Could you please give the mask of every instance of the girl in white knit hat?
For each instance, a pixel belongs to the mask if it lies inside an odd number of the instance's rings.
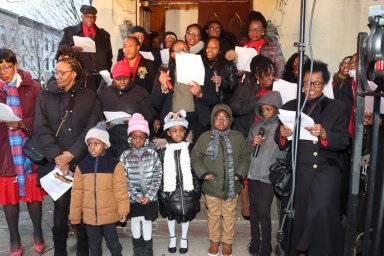
[[[169,253],[176,253],[176,239],[175,228],[176,222],[181,223],[182,231],[180,242],[179,254],[185,254],[188,250],[188,242],[187,238],[188,232],[189,222],[195,218],[196,214],[200,209],[200,184],[198,179],[191,168],[189,149],[191,138],[186,138],[188,123],[186,119],[186,113],[183,109],[175,113],[170,112],[164,119],[164,130],[166,133],[166,139],[159,139],[154,141],[159,151],[160,158],[163,163],[163,179],[162,186],[159,192],[159,203],[161,216],[167,219],[170,239],[168,249]]]

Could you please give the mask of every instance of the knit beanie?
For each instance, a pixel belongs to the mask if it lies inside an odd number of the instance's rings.
[[[134,113],[132,117],[129,119],[128,128],[128,132],[127,130],[128,136],[131,132],[136,131],[141,131],[149,136],[149,128],[148,123],[141,114],[137,113]]]
[[[115,79],[120,76],[130,77],[130,68],[126,65],[125,65],[123,61],[119,61],[113,66],[112,71],[112,75],[114,79]]]
[[[186,127],[184,128],[188,128],[188,121],[184,118],[186,118],[186,111],[184,110],[180,110],[180,111],[175,113],[171,112],[164,118],[164,130],[166,130],[174,126],[180,125]]]
[[[106,123],[104,122],[99,122],[96,126],[90,129],[87,133],[85,137],[85,142],[87,145],[87,140],[90,138],[95,138],[101,141],[106,144],[108,148],[111,146],[109,139],[109,134],[107,130],[106,129]]]

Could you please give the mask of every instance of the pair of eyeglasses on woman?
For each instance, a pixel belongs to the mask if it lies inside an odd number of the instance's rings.
[[[311,82],[311,86],[313,86],[315,88],[321,88],[324,84],[324,82],[322,81],[313,81],[315,82]],[[308,81],[304,81],[303,83],[304,87],[308,87],[309,86],[309,82]]]
[[[72,70],[62,71],[58,70],[54,70],[54,75],[57,77],[62,78],[66,73],[71,72],[72,72]]]
[[[4,72],[8,73],[13,67],[14,65],[9,66],[5,65],[4,67],[0,68],[0,72]]]
[[[219,32],[223,29],[220,27],[208,27],[208,30],[212,32],[215,31],[215,32]]]
[[[216,120],[223,121],[227,121],[231,118],[228,116],[214,116],[215,121]]]
[[[199,37],[200,35],[200,33],[198,32],[187,31],[186,34],[190,36]]]
[[[190,51],[190,49],[188,48],[177,48],[173,49],[173,52],[178,53],[184,52],[185,53],[189,53]]]

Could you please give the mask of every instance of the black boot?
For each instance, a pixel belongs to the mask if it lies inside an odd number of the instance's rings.
[[[68,230],[55,230],[55,228],[52,228],[53,237],[54,247],[54,256],[67,256],[67,246]]]
[[[144,253],[143,256],[153,256],[153,240],[151,239],[152,240],[146,241],[144,239],[144,251],[143,249]]]
[[[132,237],[133,251],[133,256],[143,256],[144,254],[144,241],[142,237],[136,239]]]
[[[76,225],[76,233],[77,243],[76,252],[76,256],[88,256],[89,254],[89,247],[88,236],[86,230],[85,224],[84,223],[80,223],[82,224]]]

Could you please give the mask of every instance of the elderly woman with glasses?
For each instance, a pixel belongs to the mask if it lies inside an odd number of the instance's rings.
[[[150,96],[145,89],[135,84],[132,80],[129,67],[122,62],[117,62],[112,69],[113,82],[112,86],[109,86],[102,91],[100,95],[103,111],[122,111],[132,115],[135,113],[139,113],[143,115],[145,119],[150,122],[155,118],[155,113]],[[116,157],[120,157],[121,153],[126,150],[129,145],[127,141],[128,140],[127,131],[128,126],[127,122],[123,123],[116,123],[110,122],[106,124],[110,135],[111,148]]]
[[[324,86],[329,82],[330,74],[326,64],[319,61],[313,61],[313,74],[310,81],[310,62],[304,66],[303,85],[303,100],[307,95],[308,99],[302,111],[313,119],[315,125],[304,128],[312,135],[311,140],[300,140],[298,154],[296,174],[296,184],[294,198],[295,217],[293,221],[293,226],[290,246],[291,250],[290,255],[326,255],[335,256],[343,254],[343,233],[340,216],[341,179],[343,170],[342,158],[340,154],[349,144],[348,125],[349,117],[345,114],[347,107],[343,102],[327,98],[323,93]],[[287,138],[293,134],[292,130],[283,124],[277,128],[275,139],[281,148],[288,148],[291,143]],[[298,100],[292,100],[283,105],[282,109],[294,111]],[[288,197],[283,197],[282,205],[286,205]],[[282,206],[281,209],[286,209]]]
[[[56,167],[62,171],[64,175],[69,175],[75,171],[75,166],[87,155],[87,147],[84,142],[87,131],[102,120],[101,103],[96,93],[92,90],[85,87],[85,78],[82,67],[77,59],[69,57],[58,60],[54,74],[54,79],[50,81],[45,89],[41,92],[36,105],[34,130],[38,147],[49,162],[39,166],[38,171],[40,176],[47,174]],[[68,219],[71,190],[69,190],[54,202],[53,227],[54,255],[67,255]],[[88,255],[88,240],[84,224],[77,226],[77,255]]]
[[[248,41],[243,47],[253,48],[259,53],[257,54],[263,55],[269,58],[273,61],[275,68],[275,76],[278,78],[282,78],[284,73],[285,61],[282,51],[280,43],[278,42],[278,38],[269,36],[265,34],[267,27],[267,22],[263,14],[257,11],[252,11],[247,18],[246,27],[245,27],[248,34]]]
[[[15,53],[8,49],[0,49],[0,103],[8,105],[19,119],[18,121],[4,120],[0,120],[0,202],[3,206],[4,213],[8,226],[10,238],[10,248],[9,255],[22,255],[22,249],[21,239],[18,228],[19,214],[20,211],[19,202],[26,202],[28,211],[33,225],[33,245],[34,249],[37,253],[41,253],[44,249],[45,245],[41,226],[42,214],[42,201],[46,193],[42,189],[37,186],[37,166],[30,161],[22,152],[23,143],[32,135],[36,102],[40,91],[40,87],[38,83],[33,80],[30,73],[18,69],[17,61]]]
[[[151,97],[155,108],[159,109],[161,113],[160,120],[164,120],[165,116],[170,112],[177,112],[182,109],[186,110],[187,114],[187,119],[189,123],[189,128],[193,131],[194,141],[196,141],[199,135],[210,128],[210,108],[218,102],[218,97],[215,90],[215,86],[201,86],[197,83],[185,84],[178,82],[176,76],[176,54],[185,53],[189,53],[190,49],[185,41],[177,40],[170,48],[169,72],[160,72],[155,82]],[[172,86],[173,90],[168,86],[169,82]],[[161,125],[160,121],[154,126]],[[205,76],[206,80],[212,78]]]

